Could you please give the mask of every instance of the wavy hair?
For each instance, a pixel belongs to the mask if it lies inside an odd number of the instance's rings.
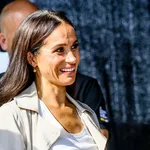
[[[0,80],[0,104],[3,104],[9,101],[10,101],[17,95],[29,86],[35,79],[35,75],[34,75],[32,66],[28,64],[27,57],[27,53],[31,51],[34,55],[44,43],[44,40],[54,31],[56,27],[62,23],[66,23],[72,26],[73,28],[73,25],[70,20],[66,17],[64,13],[60,12],[44,10],[38,10],[32,14],[27,17],[21,24],[16,33],[13,40],[12,49],[10,53],[9,52],[10,58],[10,62],[7,70],[3,77]]]

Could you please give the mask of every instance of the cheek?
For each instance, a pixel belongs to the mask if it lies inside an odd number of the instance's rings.
[[[44,57],[40,57],[38,60],[38,65],[39,69],[42,74],[44,73],[45,74],[52,74],[56,73],[59,69],[61,65],[62,59],[61,57],[49,56],[48,57],[46,56]]]
[[[51,58],[44,56],[41,57],[41,56],[37,58],[37,67],[38,67],[40,72],[43,74],[44,72],[44,74],[50,70],[51,62],[52,62]]]

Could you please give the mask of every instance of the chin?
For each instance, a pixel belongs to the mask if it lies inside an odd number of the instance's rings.
[[[63,85],[66,86],[72,85],[75,81],[75,79],[73,79],[66,81],[62,82]]]

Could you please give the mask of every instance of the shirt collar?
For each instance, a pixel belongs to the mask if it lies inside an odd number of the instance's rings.
[[[14,99],[19,107],[25,109],[35,111],[39,113],[40,109],[39,111],[39,105],[38,101],[39,101],[37,92],[35,82],[33,82],[30,86],[14,98]],[[90,111],[88,112],[93,113],[93,111],[88,109],[84,104],[78,101],[73,99],[67,92],[66,94],[67,98],[76,106],[78,110],[82,112],[86,111]]]

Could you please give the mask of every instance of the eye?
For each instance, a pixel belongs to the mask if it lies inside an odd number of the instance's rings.
[[[63,47],[61,47],[57,49],[56,48],[55,52],[61,53],[65,51]]]
[[[76,43],[74,44],[73,44],[71,48],[73,49],[77,49],[79,45],[80,44]]]

